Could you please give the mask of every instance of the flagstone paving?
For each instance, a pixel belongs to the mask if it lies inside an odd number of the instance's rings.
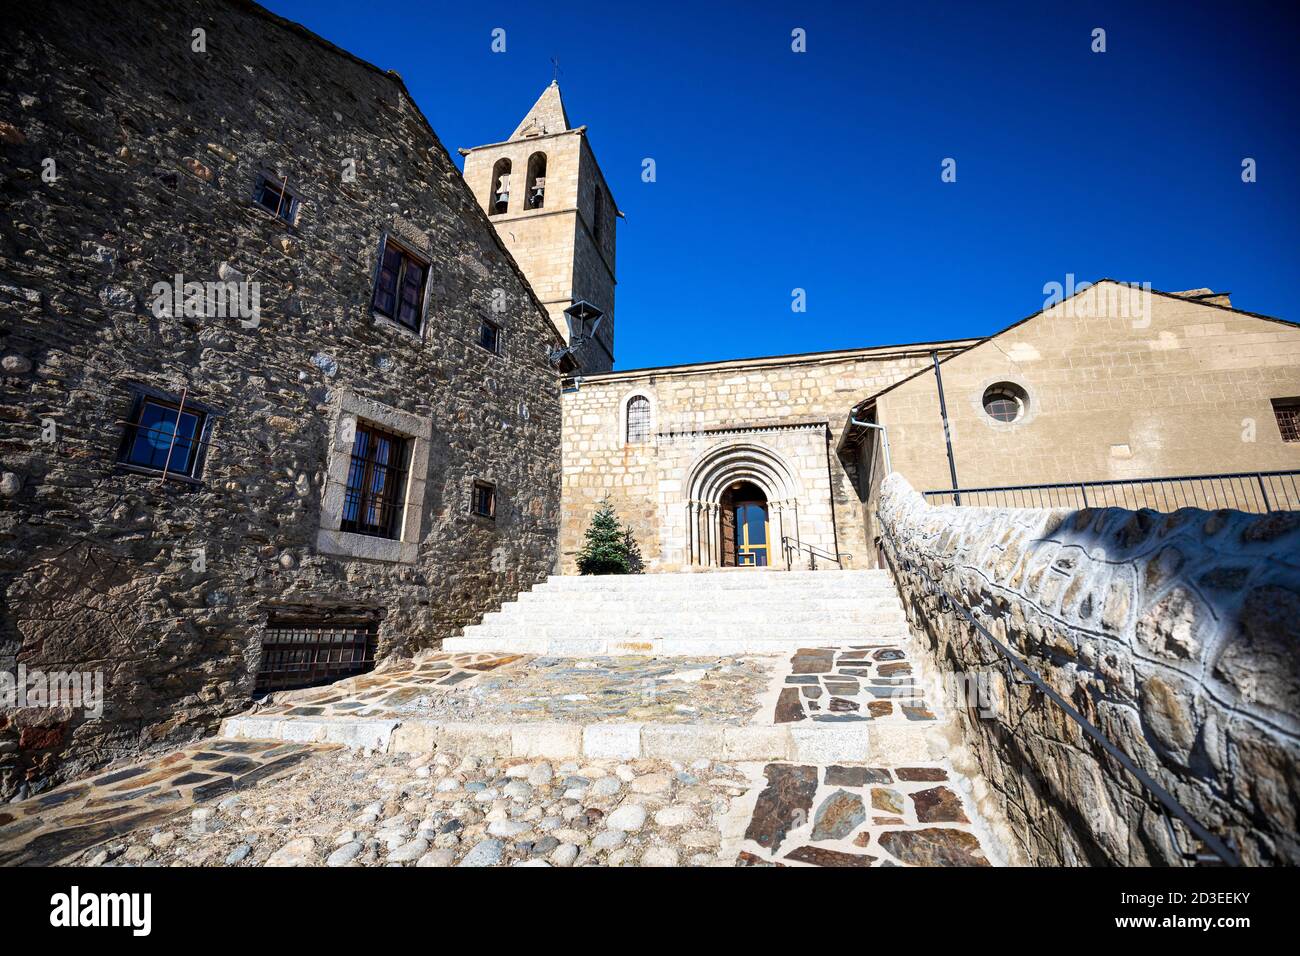
[[[321,687],[276,692],[252,711],[260,716],[279,715],[290,717],[331,717],[388,715],[412,701],[425,695],[445,693],[456,687],[470,686],[489,672],[523,661],[522,655],[482,653],[449,653],[433,652],[372,672],[344,679]]]
[[[799,648],[790,659],[788,673],[776,701],[773,717],[776,724],[810,720],[814,723],[852,723],[881,720],[919,722],[936,720],[935,715],[925,701],[922,689],[916,682],[908,650],[900,644],[882,643]]]
[[[976,819],[967,797],[958,791],[950,769],[941,765],[890,768],[855,765],[818,766],[770,763],[762,769],[766,781],[757,795],[735,863],[741,866],[773,866],[802,865],[864,867],[869,866],[991,866],[985,844],[972,821]]]
[[[193,807],[245,790],[286,773],[308,758],[337,748],[310,747],[276,741],[242,741],[213,739],[128,767],[118,768],[50,790],[40,796],[0,807],[0,865],[49,865],[140,828],[159,824]]]
[[[609,721],[744,724],[757,715],[774,673],[771,659],[744,657],[550,657],[436,654],[411,667],[351,678],[323,688],[277,693],[270,702],[253,711],[259,717],[313,718],[418,719],[508,723],[534,721],[604,722]]]

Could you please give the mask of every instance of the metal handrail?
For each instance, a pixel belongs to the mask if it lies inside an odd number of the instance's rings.
[[[807,551],[809,556],[808,563],[809,570],[817,570],[816,562],[818,558],[831,563],[842,569],[841,557],[825,551],[787,536],[783,536],[782,544],[785,557],[787,570],[792,570],[795,552]],[[846,554],[842,557],[852,557]]]
[[[1052,492],[1077,493],[1083,507],[1109,507],[1104,493],[1105,489],[1122,489],[1125,508],[1147,499],[1146,490],[1165,507],[1226,507],[1246,510],[1255,508],[1262,503],[1263,512],[1288,509],[1293,501],[1300,503],[1300,470],[1284,470],[1061,482],[1017,485],[938,489],[921,492],[928,502],[952,496],[954,505],[973,504],[978,506],[987,503],[971,501],[972,496],[987,495],[1016,496],[1017,503],[993,502],[1006,507],[1063,507],[1051,501]],[[1089,501],[1088,489],[1104,492]],[[1132,505],[1128,499],[1130,490],[1134,492]],[[1290,482],[1275,482],[1271,479],[1290,479]],[[1243,482],[1242,487],[1225,483]],[[1252,485],[1259,490],[1257,495],[1253,489],[1246,493]],[[1031,504],[1022,504],[1027,497]],[[1044,492],[1049,500],[1044,504]],[[1212,483],[1207,490],[1205,482]]]
[[[1042,692],[1059,707],[1111,756],[1133,775],[1166,808],[1166,815],[1171,812],[1227,866],[1241,866],[1240,858],[1230,846],[1195,820],[1173,795],[1137,765],[1093,724],[1044,681],[1042,677],[1021,660],[1017,654],[996,637],[959,603],[917,562],[897,558],[895,545],[887,530],[882,525],[881,547],[896,583],[899,579],[896,559],[900,560],[907,570],[917,573],[926,581],[930,591],[993,644],[1009,664],[1021,672]],[[1187,854],[1178,843],[1171,826],[1170,833],[1176,849],[1185,861],[1202,862],[1206,859],[1198,854]]]

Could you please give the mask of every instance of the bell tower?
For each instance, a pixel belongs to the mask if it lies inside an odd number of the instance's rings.
[[[588,333],[575,354],[583,373],[610,371],[614,364],[615,223],[622,216],[602,175],[583,126],[571,128],[557,82],[552,82],[543,92],[510,137],[502,142],[462,150],[465,180],[567,342],[573,344],[574,329]]]

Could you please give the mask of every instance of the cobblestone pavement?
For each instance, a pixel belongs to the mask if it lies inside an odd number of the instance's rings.
[[[237,790],[245,790],[288,772],[300,763],[336,749],[275,742],[216,740],[207,741],[128,767],[114,769],[91,778],[61,786],[39,796],[0,808],[0,865],[49,865],[139,828],[157,825],[191,808]],[[89,860],[101,851],[90,851]]]
[[[990,866],[990,861],[972,823],[969,800],[953,788],[949,770],[939,765],[891,768],[850,765],[816,766],[772,763],[762,768],[766,783],[757,795],[736,863],[743,866],[785,866],[791,863],[822,866]]]
[[[904,647],[897,644],[864,644],[845,647],[823,647],[801,648],[790,658],[789,667],[775,705],[774,723],[789,723],[810,719],[816,723],[844,723],[898,719],[910,721],[934,721],[935,716],[925,702],[922,690],[914,681],[912,664]]]
[[[707,866],[732,865],[736,853],[722,851],[722,830],[735,801],[751,789],[751,778],[736,768],[707,761],[683,765],[657,761],[563,763],[430,753],[414,760],[382,754],[344,751],[314,755],[289,775],[173,819],[145,827],[80,855],[73,863],[166,866],[583,866],[588,865]]]
[[[6,825],[5,862],[94,865],[201,866],[792,866],[990,865],[967,801],[942,766],[887,768],[847,765],[682,763],[657,760],[567,762],[435,753],[415,757],[323,747],[217,740],[144,765],[114,772],[16,806],[20,819]],[[35,818],[39,824],[20,834],[13,828]]]

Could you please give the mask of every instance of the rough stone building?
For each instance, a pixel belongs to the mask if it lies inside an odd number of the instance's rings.
[[[1300,468],[1300,326],[1232,308],[1226,295],[1203,290],[1169,295],[1104,280],[988,338],[617,372],[570,378],[564,391],[564,511],[560,549],[563,569],[570,570],[592,511],[606,495],[637,534],[651,571],[752,564],[785,567],[787,556],[849,567],[876,566],[876,492],[885,472],[885,425],[894,468],[924,492],[952,489],[953,469],[961,489],[1065,483],[1068,489],[1041,489],[1043,498],[993,501],[1005,505],[1083,506],[1092,503],[1171,510],[1182,505],[1262,509],[1300,506],[1300,485],[1292,472]],[[1245,477],[1145,484],[1141,480],[1226,473]],[[1090,503],[1079,483],[1124,482],[1094,487]]]
[[[100,671],[105,677],[103,719],[87,720],[79,708],[32,707],[0,712],[0,796],[152,745],[196,737],[247,704],[255,688],[340,675],[385,654],[433,644],[544,576],[553,567],[559,514],[559,397],[549,353],[564,342],[401,81],[249,2],[231,1],[50,4],[22,1],[8,9],[1,45],[6,74],[0,105],[0,344],[3,355],[0,451],[0,672]]]
[[[464,178],[520,266],[584,371],[610,371],[614,362],[615,232],[620,213],[598,164],[583,125],[572,129],[556,81],[546,88],[507,141],[460,150],[464,158]],[[602,314],[593,334],[576,341],[565,312],[576,303],[587,303]]]

